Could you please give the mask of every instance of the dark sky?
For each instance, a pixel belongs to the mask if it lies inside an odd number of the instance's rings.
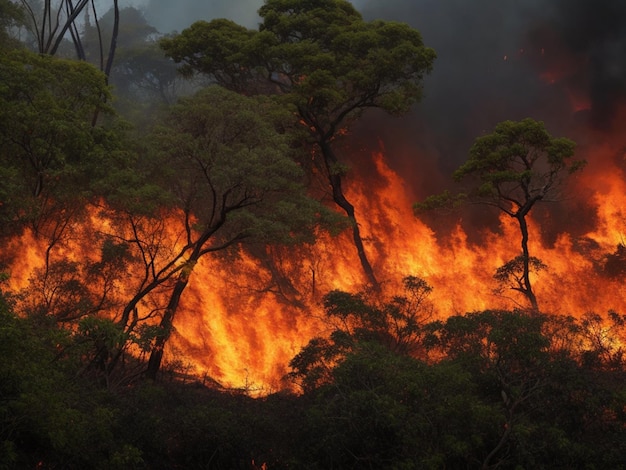
[[[578,139],[581,128],[612,130],[616,125],[613,114],[616,104],[626,96],[626,2],[619,0],[526,0],[518,2],[493,0],[355,0],[354,3],[367,19],[381,18],[406,22],[420,30],[426,45],[434,48],[438,55],[433,72],[425,81],[424,98],[406,118],[390,121],[387,117],[365,120],[360,138],[375,136],[384,142],[388,157],[397,170],[407,176],[420,197],[436,192],[449,183],[449,175],[466,158],[468,149],[476,137],[491,130],[500,120],[530,117],[544,121],[553,134]],[[588,105],[576,112],[572,112],[572,97]]]
[[[571,90],[590,97],[592,104],[592,125],[606,125],[611,117],[612,106],[626,90],[626,2],[618,0],[527,0],[520,2],[493,0],[354,0],[366,19],[383,18],[408,22],[422,32],[425,43],[437,51],[438,57],[433,74],[427,79],[425,89],[426,96],[415,112],[428,116],[429,125],[446,134],[455,133],[460,137],[464,128],[470,134],[475,134],[503,119],[515,119],[529,115],[548,120]],[[555,83],[548,82],[545,76],[559,68],[561,73]]]

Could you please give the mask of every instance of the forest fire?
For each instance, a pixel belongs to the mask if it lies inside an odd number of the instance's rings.
[[[202,257],[195,266],[166,350],[166,360],[188,366],[188,372],[213,379],[225,386],[265,393],[283,388],[289,362],[311,338],[326,331],[320,299],[332,289],[359,292],[368,284],[348,232],[335,237],[321,232],[315,244],[253,250]],[[530,252],[548,267],[532,277],[541,312],[579,317],[587,312],[626,311],[620,269],[606,270],[607,260],[624,241],[626,194],[624,135],[617,126],[596,128],[580,118],[591,112],[591,121],[597,117],[596,97],[588,90],[598,83],[589,67],[591,52],[584,50],[570,53],[566,40],[549,28],[541,28],[530,47],[520,49],[515,59],[505,54],[506,67],[513,62],[530,61],[544,86],[567,98],[569,109],[558,109],[558,130],[567,132],[578,142],[577,157],[587,159],[588,167],[570,181],[561,201],[532,213],[529,220]],[[365,249],[385,295],[397,295],[407,274],[422,277],[434,288],[431,297],[435,318],[490,308],[510,309],[524,304],[524,299],[510,288],[499,289],[494,274],[499,267],[519,254],[520,234],[515,220],[485,207],[481,217],[493,222],[477,228],[462,218],[448,221],[446,231],[414,215],[411,204],[427,195],[409,182],[410,176],[393,170],[387,150],[383,148],[353,153],[344,193],[355,206]],[[48,246],[28,233],[12,242],[11,251],[22,255],[10,265],[12,291],[36,288],[30,280],[49,261],[98,260],[85,233],[115,233],[110,220],[93,207],[89,223],[66,229],[74,232],[66,246],[55,246],[50,259],[46,261]],[[134,281],[122,277],[116,281],[119,299],[133,295]],[[625,122],[626,107],[608,117],[612,123]],[[175,248],[182,235],[174,230],[165,245]],[[120,303],[108,307],[108,314],[117,317]],[[420,151],[404,150],[420,160]],[[154,307],[141,303],[135,308],[148,310]],[[620,108],[617,97],[610,110]],[[163,234],[170,228],[164,219]]]
[[[335,238],[324,236],[316,245],[280,251],[272,258],[274,276],[266,264],[243,252],[235,262],[230,259],[204,258],[195,269],[188,295],[183,300],[167,357],[169,361],[179,360],[194,367],[189,372],[207,375],[225,386],[265,392],[281,388],[288,362],[310,338],[323,333],[325,328],[319,303],[321,296],[334,288],[353,292],[363,289],[364,281],[349,237],[345,233]],[[471,243],[460,223],[447,237],[437,238],[434,231],[412,214],[411,205],[414,197],[400,177],[387,166],[383,152],[371,156],[377,174],[376,181],[351,182],[350,196],[363,217],[362,228],[366,245],[385,290],[391,295],[399,291],[401,277],[408,274],[421,276],[434,287],[432,298],[437,318],[488,308],[512,308],[524,303],[514,292],[494,293],[497,283],[492,279],[495,270],[519,251],[519,234],[515,222],[501,216],[498,233],[485,230],[479,244]],[[603,256],[613,252],[622,240],[624,220],[622,209],[626,192],[617,154],[619,145],[603,143],[598,146],[589,146],[589,166],[584,176],[574,183],[572,194],[586,194],[597,215],[594,230],[574,237],[567,233],[560,233],[551,245],[542,241],[542,228],[553,230],[550,219],[531,222],[531,251],[547,265],[548,269],[538,274],[535,284],[542,312],[577,316],[589,312],[626,311],[622,280],[603,275]],[[28,263],[21,257],[12,268],[14,287],[25,287],[29,270],[42,265],[43,255],[32,250],[38,244],[27,237],[20,242],[28,254]],[[76,244],[69,249],[77,256],[90,256],[89,248]],[[292,290],[281,289],[279,277],[289,281]],[[105,223],[94,218],[93,223]]]
[[[183,29],[170,34],[151,23],[166,6],[150,0],[134,0],[131,7],[92,1],[39,2],[0,0],[0,451],[6,468],[259,468],[276,470],[298,468],[621,468],[626,452],[626,89],[626,5],[610,0],[530,0],[518,5],[494,0],[463,2],[391,0],[246,0],[247,7],[224,0],[176,2]],[[246,10],[255,20],[240,24]]]
[[[277,290],[262,287],[264,276],[268,285],[272,282],[266,269],[257,262],[245,256],[235,265],[224,266],[220,261],[206,260],[191,286],[193,293],[184,303],[184,312],[179,318],[174,343],[186,360],[225,384],[237,387],[279,388],[287,363],[311,337],[325,332],[318,296],[334,288],[354,292],[363,288],[363,280],[349,237],[344,234],[336,238],[324,240],[314,246],[287,254],[280,267],[298,290],[298,302],[290,302]],[[366,245],[385,290],[391,294],[399,292],[401,276],[410,274],[421,276],[434,287],[432,298],[437,318],[488,308],[512,308],[523,304],[523,300],[513,292],[495,293],[496,283],[493,278],[495,270],[519,251],[519,233],[514,221],[502,216],[498,233],[485,230],[480,244],[470,243],[460,224],[446,239],[437,239],[433,230],[412,215],[412,195],[400,177],[387,167],[382,152],[372,156],[378,173],[378,181],[353,184],[350,196],[363,217],[362,228]],[[603,273],[603,256],[615,251],[624,231],[624,181],[619,168],[607,165],[605,159],[617,148],[603,146],[590,149],[588,174],[575,183],[571,194],[587,194],[596,187],[590,199],[597,213],[595,230],[576,236],[561,232],[551,245],[542,241],[541,231],[551,220],[531,221],[531,251],[549,267],[538,274],[535,283],[541,311],[578,317],[590,311],[604,313],[609,310],[626,311],[622,279],[612,278]]]
[[[215,380],[224,386],[244,389],[250,393],[266,393],[285,387],[283,377],[288,371],[288,363],[313,336],[324,334],[326,328],[320,303],[322,296],[334,288],[356,293],[366,285],[349,234],[343,233],[335,238],[322,234],[314,245],[268,250],[263,258],[240,251],[237,256],[204,257],[192,275],[188,294],[181,300],[181,311],[175,322],[175,331],[166,350],[166,360],[187,367],[186,371]],[[509,288],[496,292],[497,284],[493,277],[496,269],[519,252],[519,230],[514,220],[485,208],[493,219],[500,217],[497,230],[481,229],[481,233],[470,238],[461,220],[448,234],[438,233],[414,215],[411,208],[415,195],[403,179],[388,166],[383,150],[371,155],[371,168],[361,171],[355,166],[347,193],[361,216],[361,227],[367,251],[385,293],[394,296],[401,288],[401,278],[406,275],[421,276],[434,288],[431,296],[436,319],[488,308],[513,308],[524,304],[524,299]],[[580,150],[589,163],[585,171],[572,181],[563,198],[568,211],[566,226],[576,226],[575,218],[592,215],[593,227],[570,233],[556,226],[562,217],[549,207],[543,216],[530,220],[530,251],[548,266],[533,279],[542,312],[579,317],[588,312],[626,311],[622,277],[611,276],[605,269],[606,258],[623,242],[626,200],[622,135],[609,137],[602,131],[587,131]],[[15,291],[34,288],[27,281],[44,263],[46,246],[26,234],[21,240],[14,240],[14,251],[24,254],[11,267],[11,285]],[[97,233],[111,230],[109,222],[94,210],[89,225],[71,228],[75,233],[68,246],[55,253],[55,257],[70,260],[95,257],[90,246],[81,245],[82,232]],[[174,245],[177,234],[173,232],[168,235]]]

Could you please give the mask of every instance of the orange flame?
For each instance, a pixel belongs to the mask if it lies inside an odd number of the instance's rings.
[[[365,282],[349,233],[334,238],[322,233],[316,245],[274,249],[270,265],[243,251],[235,261],[218,257],[202,259],[195,268],[175,322],[176,331],[170,340],[166,358],[170,361],[178,358],[192,365],[196,373],[210,377],[227,386],[265,393],[283,388],[289,361],[312,337],[326,332],[319,299],[331,289],[360,291]],[[480,243],[471,243],[460,223],[446,238],[438,239],[433,229],[413,215],[411,207],[416,197],[401,177],[388,166],[383,151],[372,155],[377,181],[367,181],[356,169],[348,186],[347,197],[355,206],[368,254],[383,287],[391,293],[400,292],[401,278],[409,274],[422,277],[435,288],[431,296],[438,317],[488,308],[511,308],[524,301],[512,292],[505,296],[495,294],[493,274],[498,267],[519,254],[519,232],[514,220],[500,215],[500,233],[483,232]],[[530,251],[548,265],[548,269],[534,276],[534,285],[541,309],[546,312],[579,316],[587,312],[626,311],[626,300],[621,280],[604,276],[600,268],[603,254],[612,253],[623,240],[626,200],[623,136],[608,140],[606,136],[589,133],[580,149],[590,164],[573,185],[572,198],[580,197],[595,215],[594,228],[576,237],[562,232],[551,245],[541,241],[542,224],[530,219]],[[25,288],[34,269],[43,266],[45,245],[27,233],[7,249],[21,254],[10,268],[12,290]],[[59,255],[66,257],[90,256],[90,241],[83,233]],[[107,224],[94,210],[90,225],[82,231],[93,233]]]

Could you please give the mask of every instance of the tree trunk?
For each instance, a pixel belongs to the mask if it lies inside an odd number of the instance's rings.
[[[165,345],[171,335],[174,320],[183,292],[188,284],[189,277],[192,269],[184,269],[179,275],[160,323],[161,333],[156,339],[150,355],[146,372],[146,377],[150,379],[155,380],[160,369]]]
[[[109,85],[110,75],[114,60],[114,58],[117,46],[117,42],[119,31],[119,26],[120,16],[118,0],[114,0],[114,21],[111,39],[106,64],[103,70],[105,76],[106,84]],[[94,113],[92,120],[92,127],[96,126],[98,119],[100,110],[98,107]],[[98,25],[99,39],[100,37],[101,64],[102,66],[102,42]],[[97,17],[95,21],[97,22]],[[94,13],[95,15],[95,8]]]
[[[533,291],[530,279],[530,256],[528,246],[528,237],[529,239],[527,223],[523,214],[518,214],[516,217],[519,223],[520,229],[522,236],[521,244],[523,259],[523,292],[529,301],[534,312],[538,312],[538,303],[535,295]]]
[[[337,163],[337,159],[331,147],[328,142],[325,141],[320,144],[329,180],[333,195],[334,202],[345,211],[352,224],[353,240],[356,248],[362,268],[369,282],[376,289],[380,288],[378,282],[375,276],[374,271],[367,257],[361,236],[358,222],[355,216],[354,206],[348,201],[343,192],[342,187],[342,175],[332,170],[333,166]]]
[[[106,65],[103,71],[105,75],[108,84],[111,71],[113,64],[116,51],[117,47],[117,43],[119,31],[120,13],[119,8],[119,4],[118,0],[114,0],[114,21],[111,39]]]

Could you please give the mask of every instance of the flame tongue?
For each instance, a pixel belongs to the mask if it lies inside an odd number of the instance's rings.
[[[240,251],[238,259],[204,258],[196,267],[175,323],[176,331],[169,343],[167,358],[193,366],[193,372],[209,376],[225,386],[266,392],[279,389],[289,361],[311,337],[327,333],[319,300],[330,289],[357,291],[363,289],[364,279],[350,236],[346,233],[334,238],[323,234],[315,245],[273,250],[270,263]],[[359,213],[366,247],[385,290],[392,294],[400,292],[400,279],[406,275],[418,275],[435,287],[431,296],[438,317],[488,308],[510,308],[523,301],[512,292],[495,295],[493,274],[498,267],[519,254],[519,232],[514,220],[501,215],[497,231],[482,230],[480,237],[470,237],[461,223],[449,233],[437,235],[428,225],[413,216],[411,207],[415,197],[400,176],[389,168],[381,151],[372,156],[376,176],[373,182],[358,175],[350,182],[348,195]],[[559,217],[530,220],[530,252],[548,265],[548,269],[538,274],[534,283],[541,308],[544,312],[579,316],[588,311],[626,310],[622,281],[603,269],[606,255],[614,252],[623,239],[626,199],[623,147],[619,137],[612,141],[604,138],[598,146],[588,143],[583,147],[590,165],[576,181],[566,205],[557,208],[569,208],[569,219],[592,213],[594,222],[589,230],[558,233],[549,244],[544,233],[555,228],[548,225]],[[25,288],[34,269],[42,266],[44,246],[30,235],[12,241],[14,252],[25,253],[12,265],[12,289]],[[61,256],[78,259],[93,256],[86,234],[64,250]],[[86,233],[94,233],[108,221],[96,217],[95,210],[89,226],[82,227]]]
[[[345,234],[334,239],[323,236],[315,246],[301,247],[281,256],[293,261],[283,273],[297,290],[297,302],[288,302],[261,263],[246,255],[227,276],[216,260],[205,260],[191,287],[193,293],[184,300],[184,312],[179,318],[175,343],[198,368],[229,386],[255,385],[276,389],[289,361],[312,336],[326,333],[319,302],[321,294],[333,289],[356,291],[362,289],[364,280],[350,237]],[[498,267],[519,254],[519,230],[514,220],[501,215],[498,233],[484,230],[476,242],[470,242],[468,235],[460,224],[444,238],[438,239],[434,231],[412,214],[411,207],[414,198],[401,177],[387,166],[383,153],[372,156],[377,175],[375,184],[363,180],[351,182],[348,195],[361,215],[362,233],[373,264],[384,287],[391,294],[399,292],[401,277],[411,274],[425,278],[434,288],[431,298],[439,317],[488,308],[513,308],[524,301],[512,291],[496,295],[493,275]],[[579,316],[588,311],[624,310],[626,306],[620,279],[608,277],[603,269],[603,256],[616,250],[623,232],[626,190],[619,160],[609,158],[617,146],[604,143],[598,146],[589,146],[585,156],[590,162],[587,174],[576,181],[573,195],[584,195],[585,201],[568,201],[572,217],[593,212],[596,223],[593,229],[575,235],[561,231],[550,243],[544,241],[550,219],[540,222],[530,220],[531,253],[548,265],[548,269],[536,275],[535,286],[542,310],[549,313]],[[576,204],[584,204],[587,209],[576,211]],[[263,290],[261,278],[268,282]]]

